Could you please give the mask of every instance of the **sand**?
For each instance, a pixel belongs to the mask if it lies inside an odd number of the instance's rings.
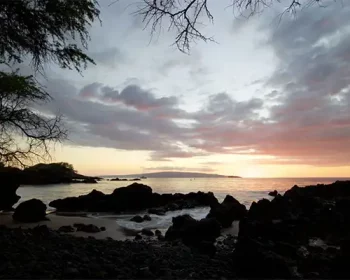
[[[96,233],[74,232],[69,234],[76,236],[85,237],[93,236],[97,239],[105,239],[109,237],[115,240],[124,240],[128,238],[133,238],[132,233],[127,231],[121,227],[113,220],[109,219],[85,217],[73,216],[65,216],[53,214],[48,214],[47,217],[50,221],[43,221],[36,223],[23,223],[17,222],[12,219],[12,213],[0,213],[0,225],[4,225],[11,228],[32,228],[39,225],[46,225],[50,228],[56,230],[63,226],[71,225],[72,227],[74,223],[94,224],[99,227],[105,227],[106,231]]]

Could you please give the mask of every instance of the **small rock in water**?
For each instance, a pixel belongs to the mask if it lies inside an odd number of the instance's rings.
[[[148,215],[147,214],[143,216],[143,220],[146,221],[150,221],[153,219]]]
[[[137,215],[130,219],[130,221],[131,221],[139,223],[142,223],[144,220],[141,216]]]
[[[62,226],[57,230],[60,232],[68,233],[71,232],[75,232],[75,230],[72,226],[68,225],[66,226]]]
[[[154,234],[151,230],[147,229],[142,229],[141,234],[148,236],[153,236]]]
[[[276,197],[278,194],[277,190],[275,190],[271,192],[270,191],[268,195],[274,197]]]
[[[100,227],[100,231],[106,231],[106,227]]]
[[[161,231],[157,229],[156,231],[155,229],[155,235],[157,236],[162,235]]]

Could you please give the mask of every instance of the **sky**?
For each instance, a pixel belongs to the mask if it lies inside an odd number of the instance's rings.
[[[95,21],[90,30],[91,39],[87,52],[95,61],[97,65],[91,65],[81,74],[52,65],[46,65],[44,85],[54,100],[37,108],[45,114],[62,114],[69,132],[69,140],[53,148],[53,160],[72,163],[80,173],[96,175],[142,173],[161,171],[177,171],[214,173],[247,177],[350,177],[350,4],[346,1],[324,1],[324,7],[314,6],[299,10],[296,15],[285,14],[281,17],[283,5],[276,5],[255,17],[247,19],[233,14],[226,1],[209,1],[209,7],[214,17],[214,24],[208,22],[200,28],[205,35],[214,37],[216,43],[199,41],[192,45],[189,55],[182,53],[172,44],[176,35],[174,31],[169,31],[166,26],[152,37],[140,18],[132,14],[136,7],[137,0],[100,0],[101,24]]]

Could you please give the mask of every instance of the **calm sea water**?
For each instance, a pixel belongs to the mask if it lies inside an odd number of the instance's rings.
[[[206,192],[210,191],[214,193],[218,200],[222,201],[227,194],[231,195],[249,208],[252,202],[264,198],[269,198],[268,191],[276,190],[283,194],[287,190],[296,185],[300,186],[313,185],[320,183],[325,184],[331,183],[337,180],[345,180],[345,178],[254,178],[242,179],[220,178],[198,178],[194,179],[182,178],[150,178],[142,181],[142,183],[152,187],[154,192],[163,193],[184,193],[202,191]],[[48,204],[50,201],[61,198],[86,194],[95,189],[99,190],[107,194],[111,193],[116,188],[129,185],[133,182],[119,182],[101,181],[96,184],[66,184],[42,186],[30,186],[20,187],[17,192],[21,197],[20,202],[26,200],[33,198],[37,198]],[[205,207],[203,208],[175,211],[162,217],[156,216],[152,216],[152,221],[139,224],[130,221],[130,215],[114,215],[102,216],[105,218],[114,219],[120,225],[130,229],[153,228],[165,229],[170,226],[172,217],[186,213],[190,214],[195,218],[199,219],[204,218],[210,209]]]

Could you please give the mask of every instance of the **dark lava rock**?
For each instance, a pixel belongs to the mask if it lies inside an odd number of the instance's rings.
[[[154,234],[151,230],[147,229],[142,229],[141,234],[145,235],[146,236],[154,236]]]
[[[277,190],[276,190],[269,192],[269,194],[267,195],[274,197],[278,195],[278,194]]]
[[[96,184],[97,182],[97,180],[93,178],[87,178],[82,181],[83,183]]]
[[[226,228],[231,226],[233,221],[235,220],[239,220],[245,217],[247,213],[246,207],[237,201],[236,199],[229,195],[227,195],[224,200],[221,204],[216,204],[212,206],[207,218],[214,218],[219,221],[219,222],[222,226],[222,227]]]
[[[16,168],[4,167],[0,167],[0,185],[1,183],[0,192],[0,211],[3,210],[12,210],[13,205],[17,203],[21,197],[16,194],[17,189],[20,185],[20,174],[21,170]]]
[[[23,202],[18,205],[13,215],[13,219],[20,222],[37,222],[45,220],[47,220],[46,215],[46,205],[40,200],[36,199],[32,199]]]
[[[75,232],[75,228],[69,225],[65,226],[61,226],[58,230],[60,232],[66,233]]]
[[[106,227],[100,227],[100,231],[106,231]]]
[[[130,219],[130,221],[131,221],[139,223],[142,223],[144,220],[144,218],[140,217],[142,216],[137,215]]]
[[[237,273],[238,277],[243,278],[280,278],[284,279],[295,278],[291,266],[286,259],[270,250],[268,247],[257,241],[249,239],[242,239],[238,241],[236,249],[234,252],[233,257],[235,261],[237,269]]]
[[[139,211],[149,209],[150,214],[164,215],[166,211],[173,210],[177,210],[202,206],[210,206],[218,203],[212,192],[207,193],[201,192],[185,194],[163,194],[153,193],[151,188],[143,184],[134,183],[126,187],[121,187],[114,190],[112,194],[104,194],[101,192],[95,190],[89,194],[76,197],[71,197],[55,200],[49,203],[49,206],[56,208],[59,211],[78,211],[101,212],[113,212],[118,213],[126,211]]]
[[[198,221],[194,219],[189,215],[183,215],[172,218],[173,224],[166,232],[165,237],[168,240],[180,239],[187,245],[194,245],[203,241],[209,241],[213,243],[220,234],[221,227],[219,223],[214,219],[208,218]]]
[[[148,215],[144,215],[143,218],[144,221],[150,221],[153,219]]]
[[[156,231],[155,229],[155,235],[157,236],[162,235],[161,231],[157,229]]]
[[[142,240],[143,239],[142,235],[138,234],[135,236],[135,240]]]
[[[74,227],[76,227],[78,232],[79,231],[90,233],[97,233],[101,231],[102,230],[98,227],[92,224],[74,224]]]

